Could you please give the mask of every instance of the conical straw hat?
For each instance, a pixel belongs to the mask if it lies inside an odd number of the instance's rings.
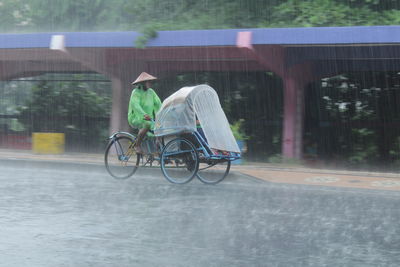
[[[145,72],[142,72],[134,82],[132,82],[132,84],[136,84],[141,82],[153,80],[156,80],[157,78]]]

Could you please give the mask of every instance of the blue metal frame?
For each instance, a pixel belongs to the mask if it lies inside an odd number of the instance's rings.
[[[229,155],[215,155],[212,151],[208,144],[203,137],[198,131],[194,131],[192,132],[187,132],[194,136],[197,142],[197,144],[192,144],[197,147],[196,151],[201,152],[206,160],[227,160],[231,161],[236,160],[241,158],[241,157],[240,153],[230,152],[229,151]],[[135,141],[135,136],[127,132],[116,132],[109,137],[109,139],[114,139],[120,136],[125,136],[131,138]],[[152,150],[148,146],[148,151]],[[159,158],[154,157],[155,161]],[[155,143],[155,136],[154,139],[152,137]],[[147,139],[147,141],[150,141],[150,139]],[[148,142],[143,142],[145,144]]]
[[[121,136],[123,136],[133,139],[131,140],[135,140],[136,138],[135,136],[127,132],[116,132],[114,133],[107,139],[115,141],[115,139]],[[119,160],[124,161],[126,161],[130,159],[126,155],[125,156],[122,149],[119,143],[118,144],[117,146],[116,144],[116,148]]]
[[[196,132],[192,132],[192,133],[196,139],[200,147],[196,149],[198,150],[196,151],[201,151],[204,155],[206,159],[213,160],[227,160],[232,161],[238,159],[242,158],[241,157],[240,153],[230,152],[228,153],[231,155],[215,155],[213,154],[211,149],[208,144],[197,130]]]

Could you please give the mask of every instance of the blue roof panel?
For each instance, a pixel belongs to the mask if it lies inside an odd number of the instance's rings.
[[[65,37],[65,42],[66,47],[134,47],[136,38],[140,35],[137,32],[130,31],[126,32],[82,32],[64,33]]]
[[[32,34],[0,34],[0,48],[4,49],[27,48],[42,48],[49,47],[50,42],[52,34],[48,33],[36,33]]]
[[[156,38],[149,40],[147,47],[223,46],[236,46],[237,33],[243,31],[250,31],[253,33],[252,44],[256,45],[271,44],[293,45],[304,44],[318,45],[341,44],[363,44],[386,43],[400,43],[400,26],[358,26],[354,27],[342,27],[276,28],[238,29],[207,30],[160,31]],[[0,48],[48,48],[50,44],[52,35],[65,35],[66,47],[134,47],[136,38],[140,35],[138,32],[130,31],[125,32],[85,32],[51,33],[11,34],[0,34]]]
[[[238,32],[243,31],[238,29],[226,29],[224,30],[194,30],[172,31],[163,31],[159,32],[157,37],[153,39],[148,42],[147,46],[152,47],[190,46],[232,46],[236,45],[236,37]]]

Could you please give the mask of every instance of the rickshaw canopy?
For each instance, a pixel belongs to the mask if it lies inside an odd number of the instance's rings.
[[[156,120],[154,132],[156,136],[176,135],[182,133],[189,132],[193,132],[197,130],[196,119],[199,121],[207,141],[210,148],[220,150],[240,153],[240,150],[234,137],[228,121],[219,101],[218,95],[214,89],[207,85],[196,85],[198,86],[183,87],[164,100],[160,109],[156,116]]]

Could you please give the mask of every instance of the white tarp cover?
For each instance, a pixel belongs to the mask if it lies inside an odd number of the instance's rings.
[[[155,133],[156,136],[174,135],[184,132],[193,132],[197,130],[196,125],[196,116],[200,123],[208,143],[211,148],[221,150],[240,153],[240,150],[230,128],[230,125],[220,104],[218,96],[214,89],[207,85],[198,85],[190,87],[183,87],[163,101],[160,111],[156,114]]]

